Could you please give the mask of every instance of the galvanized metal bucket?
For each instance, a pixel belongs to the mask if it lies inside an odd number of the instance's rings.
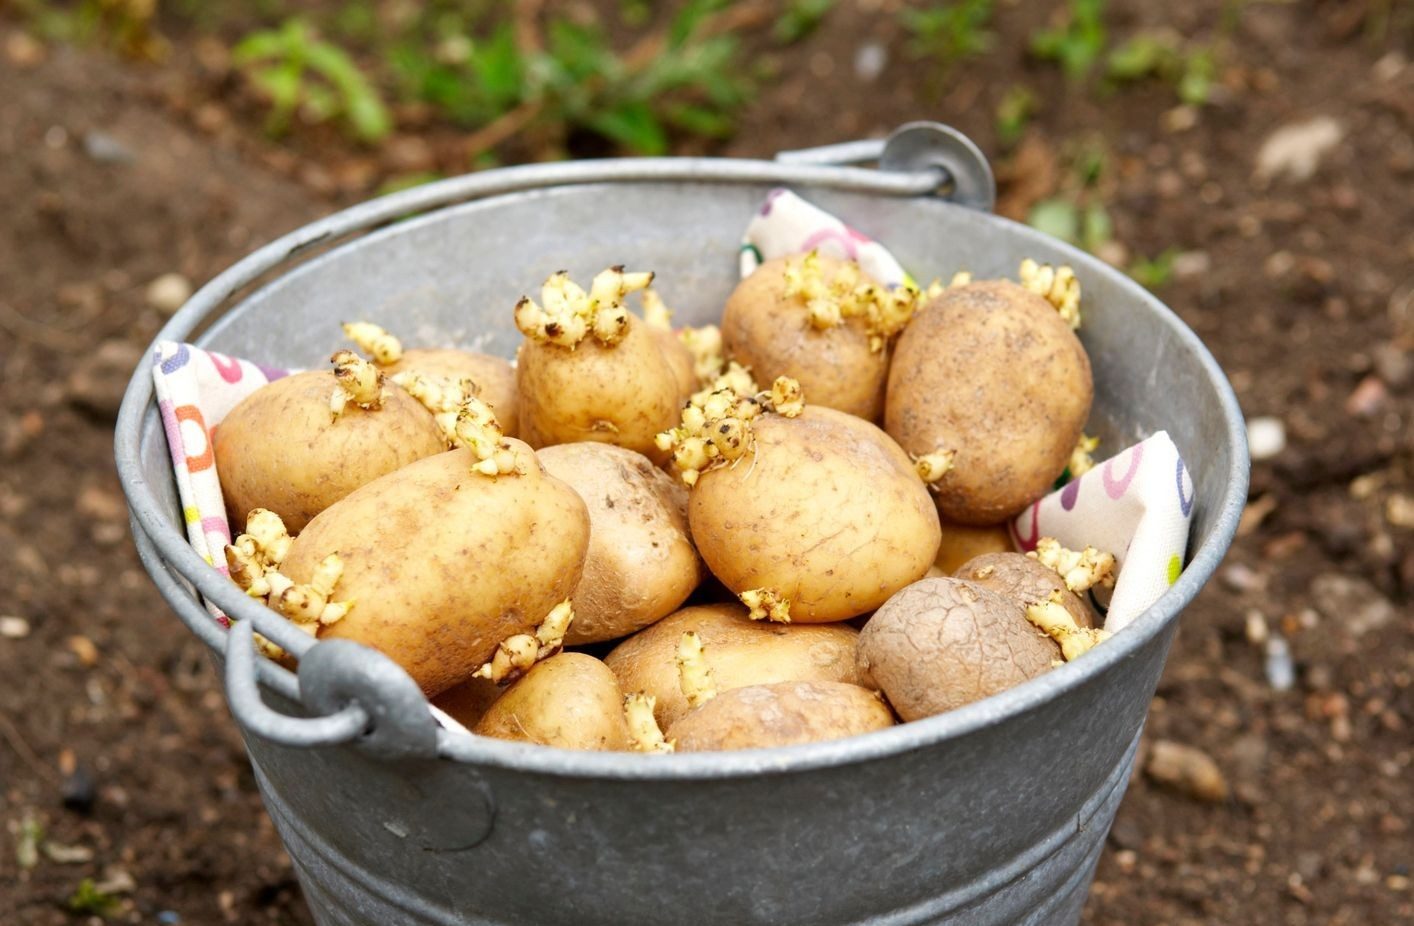
[[[1109,448],[1167,429],[1191,468],[1197,490],[1189,562],[1176,584],[1141,618],[1086,658],[958,711],[854,739],[779,750],[653,757],[569,752],[454,734],[436,726],[417,687],[386,657],[346,641],[313,642],[214,572],[187,545],[148,368],[136,370],[119,417],[115,452],[142,560],[173,611],[225,661],[229,700],[246,740],[260,789],[297,869],[310,906],[322,926],[667,924],[1061,924],[1077,922],[1104,838],[1126,786],[1146,712],[1182,609],[1211,576],[1232,537],[1246,494],[1248,464],[1242,418],[1224,376],[1194,334],[1160,303],[1122,274],[1071,247],[989,213],[993,188],[986,162],[966,139],[936,124],[914,124],[889,139],[788,154],[773,162],[709,159],[633,159],[515,167],[445,181],[374,201],[309,225],[252,254],[203,288],[158,335],[276,364],[317,365],[329,354],[340,320],[356,315],[386,324],[418,343],[459,343],[510,356],[518,339],[509,309],[528,288],[558,268],[584,276],[621,261],[657,271],[682,323],[714,318],[732,286],[741,229],[771,187],[788,185],[887,244],[905,266],[923,274],[964,266],[981,276],[1013,273],[1021,255],[1074,266],[1086,292],[1085,342],[1096,370],[1095,426]],[[301,656],[298,676],[251,654],[252,629]],[[229,633],[211,619],[199,595],[238,619]],[[879,169],[841,165],[877,158]]]

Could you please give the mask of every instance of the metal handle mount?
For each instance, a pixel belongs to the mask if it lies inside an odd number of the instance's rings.
[[[814,148],[779,152],[775,159],[781,163],[818,166],[847,165],[876,162],[883,172],[915,172],[935,170],[944,175],[937,194],[957,204],[983,211],[993,211],[996,199],[995,178],[987,158],[970,138],[952,127],[936,122],[921,121],[904,124],[884,139],[854,141]]]
[[[330,746],[357,742],[362,749],[384,758],[435,757],[438,729],[420,689],[400,666],[374,650],[346,640],[326,640],[308,650],[301,659],[298,672],[301,700],[307,709],[322,715],[310,718],[290,716],[271,709],[262,699],[255,672],[254,629],[249,621],[232,621],[225,648],[225,682],[231,711],[243,729],[274,743],[294,747]]]

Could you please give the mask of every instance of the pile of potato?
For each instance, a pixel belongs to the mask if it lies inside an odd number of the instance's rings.
[[[395,336],[365,321],[345,324],[344,333],[365,355],[339,349],[331,368],[280,378],[250,395],[214,431],[214,453],[237,538],[225,551],[233,580],[314,636],[363,642],[399,662],[439,707],[480,735],[579,749],[671,752],[784,746],[854,735],[950,710],[1037,676],[1105,638],[1084,591],[1112,581],[1113,557],[1044,540],[1033,555],[1012,552],[1005,522],[1088,462],[1091,366],[1078,338],[1079,287],[1070,271],[1024,262],[1020,283],[955,276],[950,286],[884,288],[853,263],[814,253],[765,263],[731,293],[718,326],[674,330],[649,274],[609,268],[584,289],[559,272],[513,310],[524,339],[515,362],[448,348],[405,349]]]

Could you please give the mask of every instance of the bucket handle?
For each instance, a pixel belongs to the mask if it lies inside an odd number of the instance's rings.
[[[936,193],[959,205],[989,212],[994,210],[996,195],[995,177],[987,158],[970,138],[950,126],[936,122],[918,121],[905,124],[896,129],[885,139],[860,140],[804,149],[781,151],[775,157],[777,163],[816,166],[842,166],[876,162],[881,170],[901,172],[939,171],[943,178]]]
[[[347,640],[326,640],[308,650],[301,659],[298,671],[301,702],[310,710],[323,715],[309,718],[281,714],[264,703],[257,680],[253,625],[248,621],[232,621],[225,644],[225,681],[227,698],[233,715],[244,730],[277,745],[305,748],[356,743],[366,751],[384,758],[435,757],[438,730],[420,688],[401,667],[375,650]]]

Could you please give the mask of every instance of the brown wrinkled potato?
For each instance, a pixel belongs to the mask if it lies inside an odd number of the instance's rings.
[[[942,521],[942,541],[934,563],[942,575],[953,575],[972,558],[989,553],[1008,553],[1014,550],[1009,531],[1005,524],[986,526],[971,526]]]
[[[951,468],[932,485],[940,513],[948,520],[979,525],[1002,523],[1048,492],[1067,464],[1089,414],[1093,393],[1090,363],[1082,345],[1050,302],[1009,281],[986,281],[949,289],[917,313],[897,343],[889,373],[885,428],[912,457],[952,453]]]
[[[910,460],[884,432],[866,421],[829,408],[807,405],[797,418],[766,414],[750,423],[756,439],[752,450],[731,465],[703,472],[690,494],[689,515],[693,540],[710,569],[735,594],[763,588],[788,601],[790,621],[813,623],[843,620],[873,610],[901,588],[924,576],[938,552],[940,528],[936,510]]]
[[[724,692],[675,722],[666,733],[679,753],[779,747],[845,738],[892,726],[895,718],[876,692],[854,685],[836,682],[798,681],[744,687]]]
[[[543,307],[526,297],[516,307],[516,322],[526,339],[518,351],[517,374],[521,435],[532,447],[587,441],[610,443],[641,453],[660,464],[667,456],[655,445],[656,434],[677,424],[680,395],[679,379],[652,327],[624,307],[624,295],[647,285],[653,275],[645,273],[626,274],[620,267],[599,273],[587,293],[562,273],[550,277],[542,291]]]
[[[1022,553],[1006,552],[985,554],[975,557],[956,570],[955,576],[988,588],[1025,607],[1029,605],[1047,601],[1053,593],[1060,593],[1059,602],[1081,628],[1097,628],[1096,616],[1087,601],[1067,587],[1063,578],[1053,569]]]
[[[404,371],[452,379],[469,378],[478,386],[478,398],[491,407],[506,436],[518,438],[518,402],[515,370],[507,360],[496,356],[449,348],[413,348],[404,351],[400,361],[381,367],[390,377]]]
[[[492,704],[473,729],[478,735],[569,749],[607,751],[628,749],[629,733],[623,709],[623,695],[612,672],[599,660],[585,654],[568,652],[556,655],[536,664]]]
[[[860,683],[855,661],[855,645],[859,632],[845,624],[815,625],[791,625],[750,621],[743,607],[733,602],[684,608],[619,644],[605,659],[625,693],[644,692],[656,698],[655,716],[661,727],[668,727],[691,708],[681,689],[676,658],[683,633],[690,631],[698,633],[717,691],[784,681],[822,681]]]
[[[465,448],[437,454],[369,483],[317,516],[292,543],[280,571],[296,583],[310,583],[317,565],[336,552],[344,565],[330,598],[354,603],[342,620],[319,627],[319,637],[351,639],[382,651],[409,672],[430,697],[468,680],[506,638],[531,631],[577,587],[589,542],[589,515],[575,490],[546,473],[528,446],[514,439],[507,441],[519,471],[491,477],[471,471],[476,458]]]
[[[215,429],[212,442],[216,467],[234,533],[243,531],[248,511],[262,507],[278,514],[292,533],[300,532],[316,515],[363,485],[421,459],[447,451],[447,444],[431,413],[394,383],[383,382],[380,408],[363,408],[350,400],[336,419],[331,410],[331,398],[339,388],[332,370],[296,373],[264,385],[240,402]]]
[[[572,645],[616,639],[643,628],[679,608],[700,582],[703,570],[689,536],[686,489],[641,454],[608,444],[583,442],[543,448],[536,453],[547,471],[575,489],[588,505],[591,526],[589,551],[581,580],[572,598],[575,615],[565,642]]]
[[[872,350],[864,319],[856,316],[824,329],[812,325],[806,299],[800,295],[787,295],[787,266],[802,261],[801,257],[769,260],[739,284],[728,299],[720,326],[725,356],[751,369],[758,382],[769,383],[781,375],[798,380],[809,403],[839,410],[872,421],[878,420],[884,407],[884,391],[889,362],[888,349]],[[817,258],[824,279],[833,280],[847,262],[819,254]]]
[[[878,610],[861,633],[858,648],[859,671],[874,679],[902,720],[910,721],[952,710],[1043,674],[1062,658],[1060,647],[1027,620],[1024,606],[974,582],[945,577],[921,580],[900,592]]]

